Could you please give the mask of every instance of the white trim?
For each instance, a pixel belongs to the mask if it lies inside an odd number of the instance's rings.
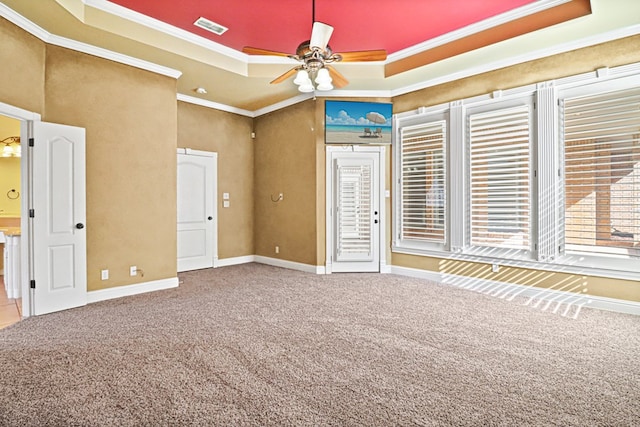
[[[116,62],[177,79],[182,75],[181,71],[176,70],[126,55],[70,39],[52,34],[42,28],[14,11],[0,2],[0,16],[8,20],[39,39],[46,43],[88,54]]]
[[[519,8],[484,20],[467,26],[457,30],[390,54],[387,59],[387,63],[394,62],[460,39],[470,36],[497,26],[517,20],[525,17],[566,3],[571,0],[540,0],[530,4]]]
[[[640,315],[640,303],[631,301],[543,288],[457,275],[397,266],[391,266],[392,273],[404,276],[428,280],[482,293],[503,299],[511,300],[517,296],[528,298],[526,305],[564,315],[571,313],[573,317],[577,317],[581,308],[590,308],[636,315]]]
[[[177,95],[177,100],[188,103],[222,111],[233,113],[245,116],[252,118],[255,117],[255,113],[251,111],[238,108],[215,102],[206,100],[199,98],[179,93]]]
[[[253,118],[258,117],[296,104],[316,97],[315,93],[310,93],[308,94],[301,94],[283,101],[279,102],[263,108],[253,111]]]
[[[311,265],[284,260],[261,256],[256,255],[254,258],[254,262],[284,268],[301,271],[309,273],[318,274],[325,274],[325,270],[324,266],[319,266]]]
[[[214,268],[230,266],[250,263],[255,262],[255,255],[250,255],[248,256],[234,257],[230,258],[218,259],[216,265],[214,265]]]
[[[44,41],[49,44],[59,46],[105,59],[144,70],[153,72],[162,75],[177,79],[182,75],[181,71],[176,70],[126,55],[84,43],[55,35],[51,35]]]
[[[391,91],[391,96],[394,97],[416,91],[480,74],[551,56],[627,37],[640,33],[640,24],[618,29],[594,36],[586,37],[579,40],[569,42],[546,48],[528,52],[518,56],[511,57],[469,68],[453,73],[433,79],[396,89]]]
[[[233,59],[242,61],[248,63],[248,55],[203,37],[150,17],[105,0],[82,0],[85,5],[115,16],[121,18],[125,19],[140,25],[176,38],[224,55]]]
[[[0,102],[0,114],[19,120],[24,120],[41,121],[41,115],[37,113],[29,111],[7,104]],[[0,8],[2,5],[0,2]]]
[[[120,286],[110,288],[87,292],[87,302],[92,303],[123,297],[144,293],[168,289],[179,287],[179,281],[177,276],[172,278],[164,279],[130,285]]]

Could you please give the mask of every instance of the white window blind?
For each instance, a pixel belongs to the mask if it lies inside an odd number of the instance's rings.
[[[363,261],[372,259],[372,220],[372,164],[356,165],[342,164],[339,160],[337,170],[337,230],[336,261]]]
[[[446,121],[442,120],[404,128],[401,132],[401,181],[400,185],[401,197],[400,239],[406,240],[443,243],[445,239],[446,196],[445,191],[445,161]]]
[[[640,88],[625,90],[564,99],[561,105],[564,142],[565,241],[566,249],[597,254],[616,254],[640,258]]]
[[[469,115],[470,195],[470,244],[474,246],[526,250],[530,250],[530,154],[531,125],[530,105],[522,105],[515,107],[488,111]]]

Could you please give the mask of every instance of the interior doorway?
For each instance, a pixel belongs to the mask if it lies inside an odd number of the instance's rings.
[[[384,216],[383,207],[385,146],[328,146],[327,151],[326,178],[327,209],[326,236],[326,272],[381,272],[384,261],[383,245],[384,237]]]
[[[177,168],[177,249],[178,258],[177,263],[178,272],[214,267],[217,262],[217,183],[217,153],[187,149],[178,149]]]
[[[16,323],[22,319],[22,301],[20,277],[21,275],[20,246],[21,197],[23,193],[21,186],[21,156],[20,133],[21,121],[4,115],[0,115],[0,328]]]

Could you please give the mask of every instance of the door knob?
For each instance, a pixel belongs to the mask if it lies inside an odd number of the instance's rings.
[[[75,227],[78,229],[82,229],[84,228],[84,224],[80,223],[77,223]]]
[[[206,219],[211,220],[214,218],[211,216],[210,216]]]

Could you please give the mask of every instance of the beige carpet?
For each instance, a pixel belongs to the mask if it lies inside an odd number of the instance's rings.
[[[308,426],[334,425],[507,426],[640,426],[640,317],[584,309],[573,319],[471,291],[393,275],[359,274],[314,275],[254,264],[180,274],[181,288],[92,304],[82,308],[29,319],[0,331],[0,426],[130,426],[275,425]]]

